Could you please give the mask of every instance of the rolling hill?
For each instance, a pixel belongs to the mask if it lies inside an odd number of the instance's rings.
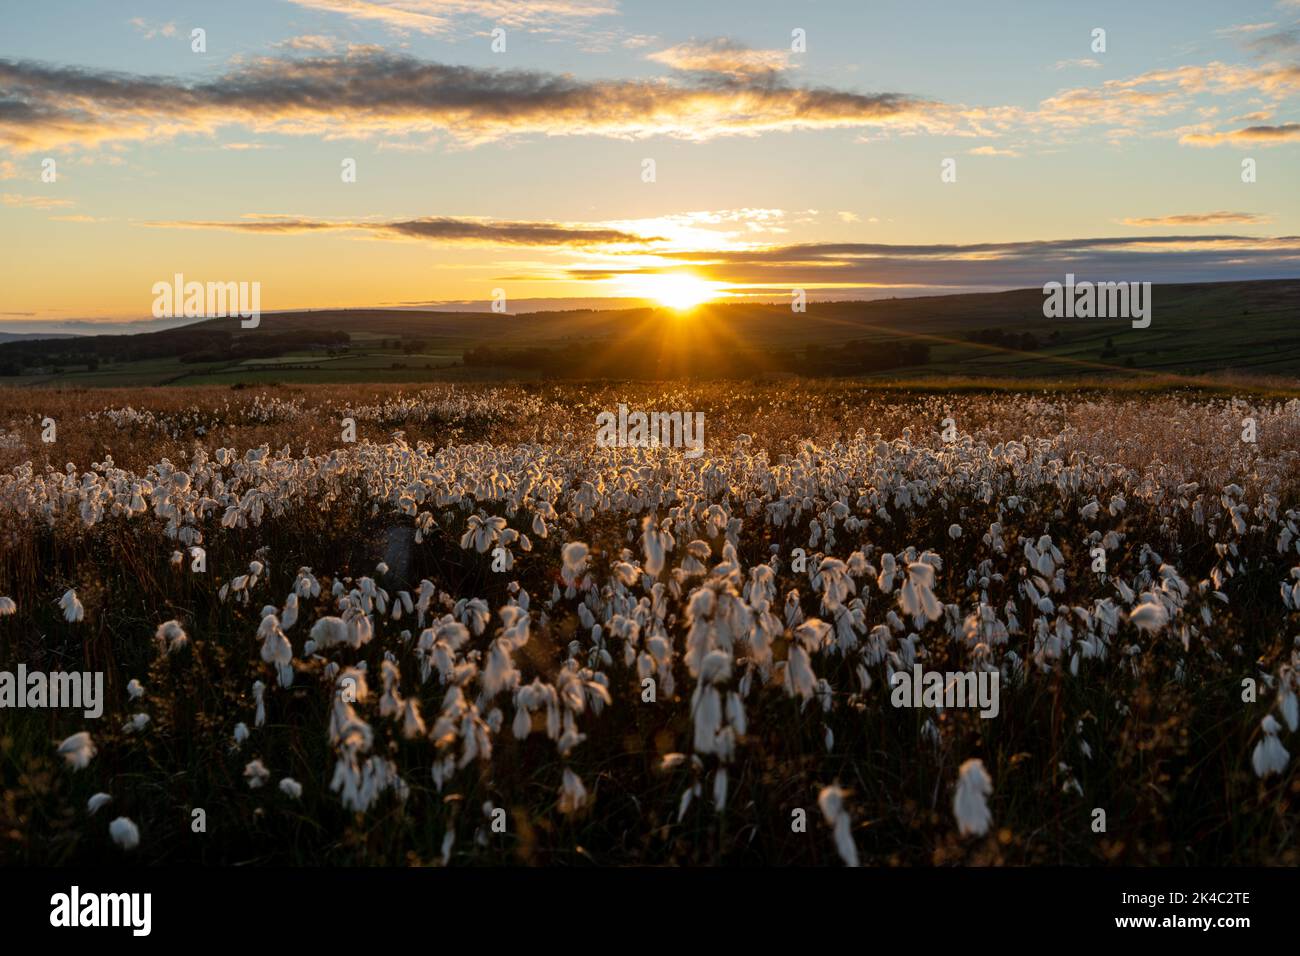
[[[0,344],[0,384],[186,384],[283,381],[409,381],[510,377],[643,378],[778,373],[1010,379],[1113,379],[1155,375],[1200,376],[1219,373],[1290,378],[1300,376],[1300,279],[1154,286],[1151,326],[1135,330],[1125,319],[1045,318],[1041,289],[854,302],[813,302],[800,314],[781,304],[708,304],[686,315],[667,309],[583,310],[518,314],[380,310],[319,310],[264,314],[258,329],[243,329],[238,318],[209,319],[171,330],[131,336],[86,336],[71,340]]]

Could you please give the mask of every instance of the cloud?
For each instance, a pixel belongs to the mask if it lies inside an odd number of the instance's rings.
[[[1250,39],[1245,46],[1263,56],[1278,54],[1288,54],[1300,50],[1300,27],[1294,27],[1279,31]]]
[[[854,129],[863,143],[894,134],[923,133],[995,139],[1035,135],[1057,145],[1083,130],[1104,126],[1108,143],[1142,133],[1165,117],[1194,112],[1195,123],[1168,124],[1155,135],[1177,137],[1185,145],[1216,145],[1222,142],[1284,142],[1292,137],[1287,127],[1252,126],[1233,132],[1213,132],[1204,95],[1250,95],[1253,111],[1300,94],[1300,65],[1275,64],[1239,66],[1216,62],[1148,71],[1132,77],[1061,90],[1033,107],[947,104],[902,92],[861,92],[795,83],[785,51],[750,49],[727,39],[693,40],[647,54],[650,60],[672,68],[671,76],[646,79],[595,79],[560,73],[447,65],[367,46],[319,54],[328,37],[306,34],[284,41],[290,52],[236,62],[222,75],[183,79],[0,59],[0,146],[19,151],[140,142],[166,142],[178,136],[213,136],[235,128],[238,143],[266,134],[378,140],[385,148],[427,147],[442,138],[466,147],[521,136],[598,136],[630,140],[661,136],[698,141],[773,131]],[[480,8],[477,0],[377,4],[358,0],[294,0],[300,4],[365,16],[445,17]],[[612,6],[601,0],[553,0],[509,5],[515,16],[593,15]],[[1013,155],[1019,147],[976,146],[973,155]]]
[[[160,36],[169,38],[176,35],[176,26],[174,22],[170,22],[160,25],[151,25],[142,18],[136,17],[129,22],[145,40],[151,40]]]
[[[968,244],[815,243],[720,251],[704,250],[657,254],[658,263],[641,268],[661,272],[689,265],[724,283],[761,284],[777,288],[849,286],[920,286],[942,288],[1021,288],[1038,286],[1072,273],[1080,279],[1118,281],[1189,282],[1223,279],[1290,278],[1300,276],[1300,236],[1259,238],[1233,235],[1134,236]],[[582,269],[573,269],[570,277],[581,277]],[[605,271],[630,272],[605,265]]]
[[[628,138],[660,135],[699,140],[773,130],[921,126],[944,111],[939,104],[894,92],[863,94],[819,87],[796,87],[765,78],[751,82],[713,74],[695,74],[693,81],[587,80],[563,74],[444,65],[364,47],[340,56],[258,59],[214,79],[187,81],[0,59],[0,144],[23,150],[130,140],[166,140],[179,134],[210,134],[231,125],[262,132],[340,137],[442,133],[470,145],[519,134],[594,135]]]
[[[647,55],[647,59],[679,71],[717,75],[742,80],[776,73],[790,68],[789,52],[781,50],[753,50],[723,37],[702,42],[690,41]]]
[[[0,160],[0,180],[14,179],[18,177],[18,170],[13,162],[5,160]]]
[[[315,219],[306,217],[250,215],[236,221],[150,221],[142,224],[150,227],[231,231],[268,234],[296,234],[318,232],[344,232],[365,233],[384,238],[420,240],[453,244],[471,244],[578,247],[644,245],[663,241],[662,237],[645,235],[599,225],[562,223],[546,221],[507,221],[473,218],[431,217],[388,221]]]
[[[1215,30],[1215,36],[1225,37],[1247,35],[1275,28],[1277,24],[1275,21],[1258,23],[1239,24]]]
[[[1300,123],[1288,123],[1279,125],[1258,125],[1227,132],[1207,133],[1190,133],[1179,138],[1181,143],[1198,146],[1216,146],[1224,143],[1242,145],[1271,145],[1300,140]]]
[[[1144,217],[1126,218],[1121,221],[1126,225],[1143,227],[1152,226],[1188,226],[1242,224],[1262,224],[1270,221],[1269,217],[1247,212],[1215,211],[1206,213],[1172,215],[1157,217]]]
[[[301,52],[329,53],[334,51],[339,42],[334,38],[328,36],[315,34],[304,34],[286,39],[273,44],[274,48],[288,49]]]
[[[1009,114],[1008,118],[1031,126],[1039,124],[1068,129],[1098,124],[1132,128],[1144,125],[1151,117],[1160,117],[1189,110],[1201,104],[1192,98],[1203,95],[1229,95],[1247,93],[1281,100],[1300,93],[1300,65],[1273,64],[1259,67],[1230,65],[1216,61],[1202,65],[1192,65],[1149,71],[1130,78],[1109,80],[1098,86],[1068,89],[1042,101],[1036,111]]]
[[[1242,66],[1216,62],[1152,70],[1130,77],[1107,80],[1097,85],[1066,88],[1040,101],[1035,109],[1016,106],[934,106],[924,128],[948,134],[985,137],[1034,134],[1054,145],[1068,142],[1068,136],[1099,126],[1110,127],[1102,134],[1113,144],[1151,130],[1162,118],[1190,113],[1202,120],[1221,109],[1205,101],[1208,96],[1250,96],[1258,112],[1264,98],[1280,102],[1300,94],[1300,65],[1275,63],[1258,66]],[[1176,129],[1177,133],[1204,133],[1204,126],[1194,128],[1184,124]],[[1167,136],[1171,131],[1163,127],[1150,135]],[[1186,136],[1179,142],[1195,142]]]
[[[985,156],[1019,157],[1021,154],[1013,149],[1007,149],[999,148],[989,145],[974,148],[968,151],[970,155]]]
[[[1053,69],[1058,71],[1063,69],[1076,68],[1096,69],[1100,68],[1102,64],[1097,60],[1093,58],[1079,58],[1075,59],[1060,60],[1054,65]]]
[[[1120,81],[1111,81],[1098,88],[1080,88],[1065,90],[1042,101],[1037,111],[1026,118],[1030,123],[1041,122],[1060,127],[1078,127],[1097,124],[1124,126],[1141,125],[1152,116],[1165,116],[1180,110],[1184,105],[1175,90],[1143,89],[1125,85]]]
[[[541,27],[557,21],[585,20],[617,13],[617,8],[613,0],[289,0],[298,6],[317,11],[339,14],[351,19],[378,23],[394,31],[439,34],[452,30],[457,17],[472,17],[508,27]]]
[[[0,204],[12,207],[39,209],[61,208],[75,205],[74,201],[70,199],[7,193],[0,195]]]

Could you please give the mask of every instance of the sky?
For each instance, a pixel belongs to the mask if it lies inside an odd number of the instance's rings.
[[[1168,282],[1300,276],[1300,0],[1221,2],[963,2],[583,0],[225,0],[221,3],[48,0],[0,9],[0,330],[77,329],[85,322],[149,320],[158,281],[259,282],[262,310],[358,307],[487,307],[500,296],[511,311],[645,300],[684,305],[699,299],[867,298],[1034,286],[1065,278]]]

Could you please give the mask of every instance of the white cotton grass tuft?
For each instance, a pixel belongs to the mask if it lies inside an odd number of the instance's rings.
[[[561,571],[562,580],[570,589],[576,584],[578,577],[586,570],[590,550],[587,544],[580,542],[571,542],[564,545],[562,549],[562,557],[563,565]]]
[[[573,813],[582,808],[587,802],[588,794],[580,778],[570,769],[566,767],[563,772],[558,809],[562,813],[568,814]]]
[[[411,697],[404,700],[402,707],[402,735],[404,739],[410,740],[422,737],[426,734],[425,724],[420,714],[416,698]]]
[[[687,755],[679,752],[672,752],[662,756],[659,770],[666,772],[677,768],[685,763],[687,759]]]
[[[265,701],[264,697],[266,686],[261,680],[256,680],[253,685],[252,689],[255,702],[255,726],[260,727],[264,726],[266,721]]]
[[[81,731],[66,738],[59,746],[58,753],[63,755],[69,766],[76,770],[84,769],[98,752],[88,731]]]
[[[151,720],[148,714],[141,712],[133,715],[127,722],[122,725],[122,732],[127,733],[137,733],[145,728]]]
[[[912,617],[918,628],[926,621],[935,621],[942,615],[942,605],[932,591],[935,581],[935,570],[932,565],[923,561],[918,561],[907,564],[907,577],[899,595],[898,601],[904,612]]]
[[[94,815],[100,809],[112,801],[111,795],[104,792],[97,792],[88,799],[87,804],[87,814]]]
[[[170,655],[182,649],[188,644],[189,638],[179,621],[169,620],[159,625],[156,630],[154,639],[159,652]]]
[[[279,782],[279,788],[281,792],[293,799],[300,799],[302,795],[303,789],[302,784],[292,778],[285,777]]]
[[[714,772],[713,802],[718,813],[724,811],[729,790],[729,776],[726,766],[721,766]]]
[[[59,603],[66,621],[70,623],[81,622],[84,618],[84,608],[74,589],[68,589],[60,599]]]
[[[837,850],[844,863],[850,867],[857,867],[859,863],[857,851],[851,835],[851,820],[844,806],[845,791],[836,784],[822,788],[818,796],[818,805],[827,823],[832,826]]]
[[[1143,600],[1129,612],[1129,621],[1142,632],[1153,633],[1160,631],[1168,623],[1169,615],[1164,606],[1154,599],[1148,599],[1148,595],[1143,595]]]
[[[270,776],[270,774],[260,759],[255,759],[246,764],[243,774],[247,782],[250,789],[257,789],[263,786]]]
[[[1277,721],[1270,715],[1266,715],[1261,723],[1262,738],[1253,750],[1252,763],[1256,776],[1262,779],[1274,774],[1280,774],[1284,772],[1289,762],[1289,754],[1278,738],[1278,734],[1281,728]]]
[[[981,760],[973,758],[965,761],[959,769],[959,777],[953,802],[953,809],[961,835],[972,835],[981,836],[987,833],[992,821],[992,816],[985,799],[992,793],[992,782]]]
[[[0,596],[0,617],[9,616],[15,614],[17,609],[16,604],[12,598],[5,596]]]
[[[666,554],[667,535],[659,530],[652,516],[648,516],[643,519],[642,524],[643,531],[642,540],[645,559],[642,566],[644,573],[653,578],[657,578],[664,567]]]
[[[143,696],[145,692],[145,688],[138,679],[133,678],[128,683],[127,688],[129,700],[135,700]]]
[[[140,834],[137,825],[127,817],[121,816],[110,822],[109,829],[110,836],[114,842],[126,850],[134,850],[140,843]]]

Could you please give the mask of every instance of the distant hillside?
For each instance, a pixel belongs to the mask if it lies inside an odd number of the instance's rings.
[[[710,304],[684,315],[668,309],[583,310],[519,314],[378,310],[320,310],[263,315],[258,329],[244,330],[238,318],[212,319],[171,330],[132,336],[83,336],[72,342],[0,343],[0,382],[102,384],[182,382],[404,381],[505,377],[662,378],[777,373],[911,377],[957,376],[979,378],[1112,378],[1159,374],[1198,375],[1227,372],[1288,377],[1300,376],[1300,283],[1300,279],[1155,286],[1151,327],[1135,330],[1126,319],[1045,319],[1041,289],[854,302],[812,302],[802,314],[782,304]]]
[[[36,341],[56,339],[65,339],[77,337],[75,335],[64,333],[44,333],[40,332],[32,333],[13,333],[0,331],[0,343],[20,341]]]

